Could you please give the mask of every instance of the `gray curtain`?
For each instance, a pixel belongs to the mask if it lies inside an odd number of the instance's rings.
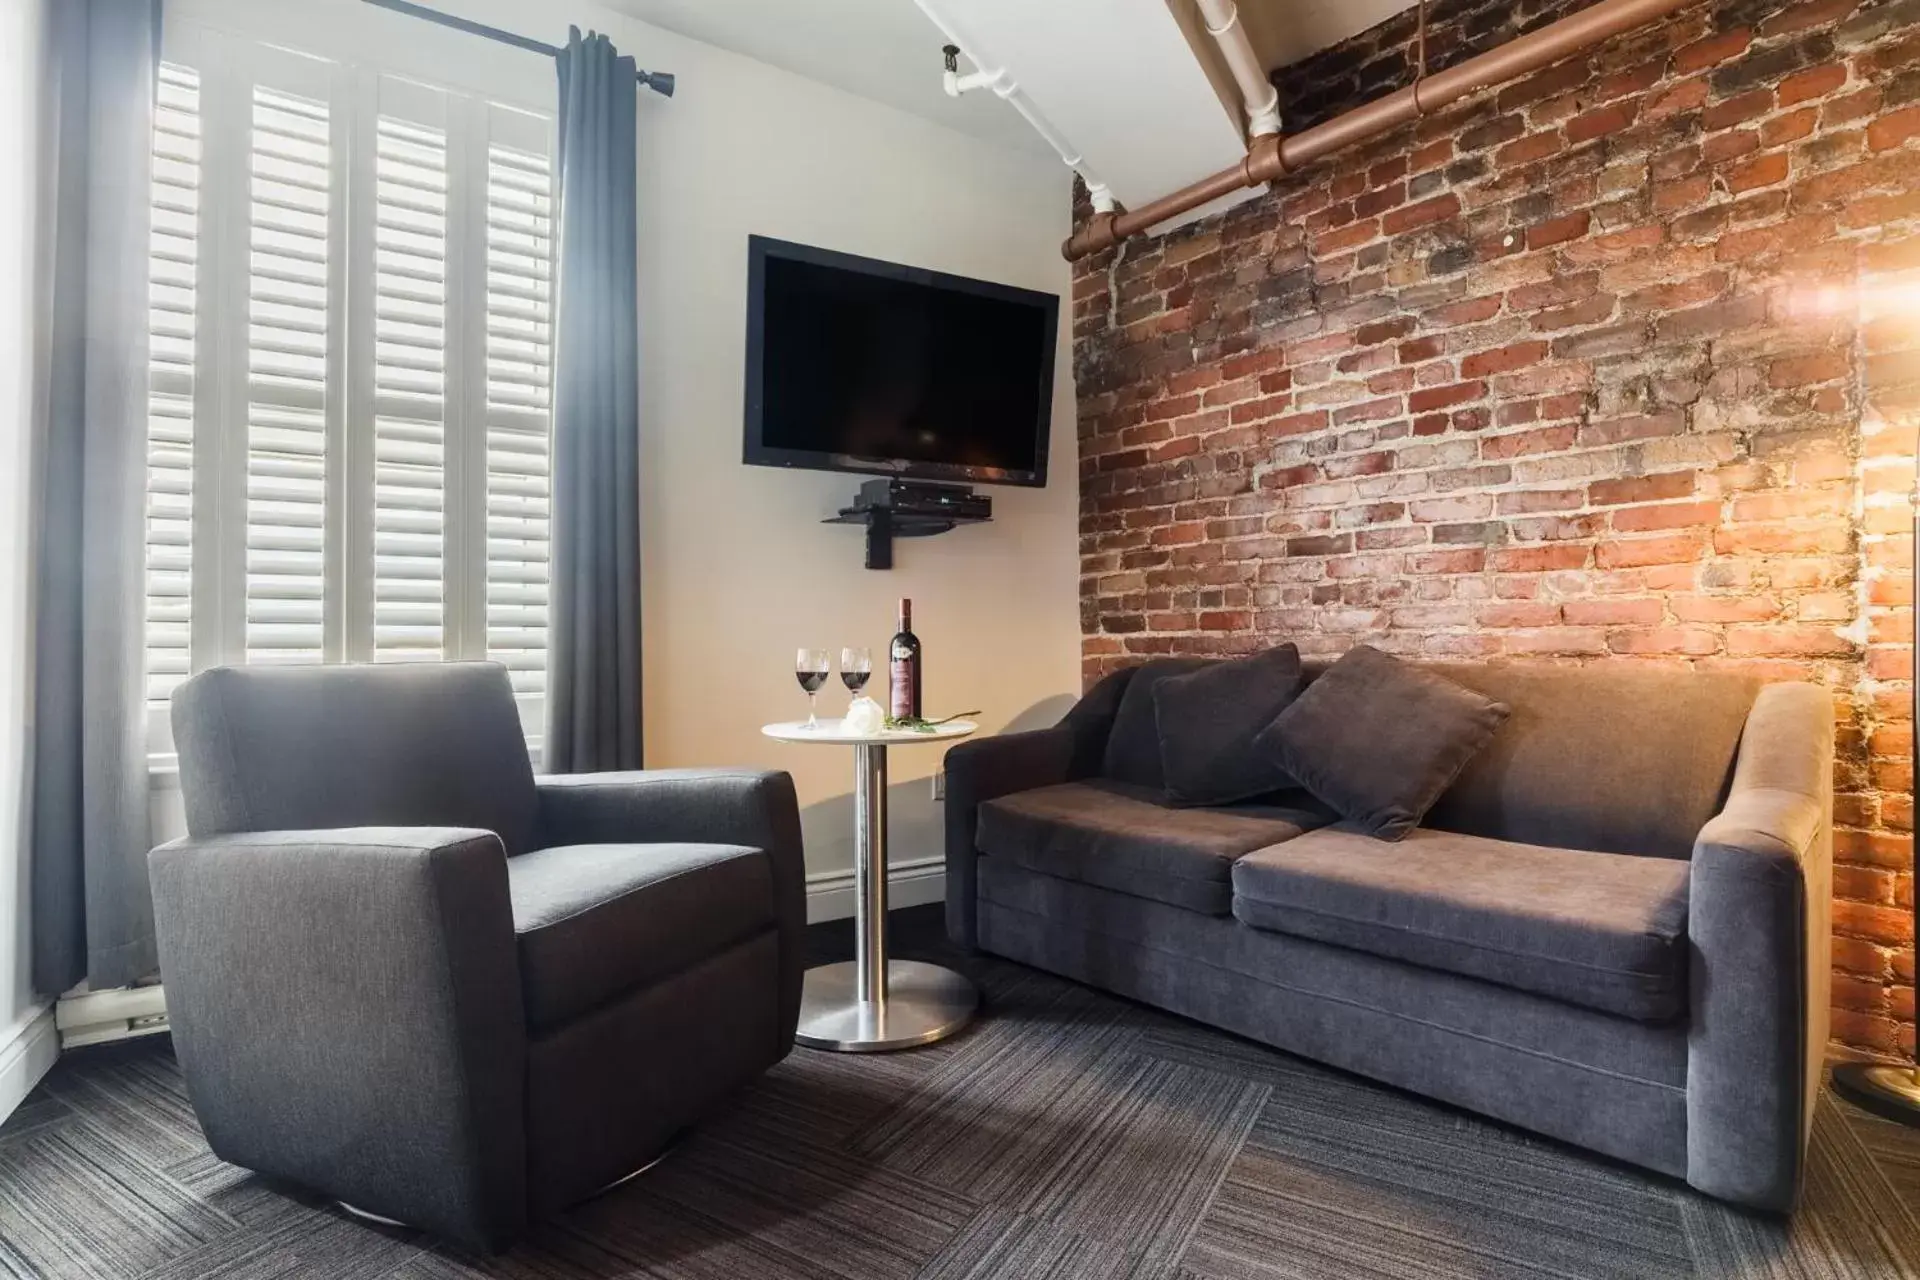
[[[576,27],[559,57],[559,258],[554,374],[551,608],[544,766],[552,773],[640,768],[642,762],[635,134],[636,66],[600,34],[583,37]]]
[[[52,112],[43,172],[52,207],[43,203],[44,337],[45,420],[37,425],[36,589],[31,801],[32,975],[39,992],[56,995],[85,978],[95,988],[121,986],[154,972],[156,959],[146,857],[150,845],[143,666],[147,365],[148,190],[159,11],[157,0],[64,0],[51,8]]]

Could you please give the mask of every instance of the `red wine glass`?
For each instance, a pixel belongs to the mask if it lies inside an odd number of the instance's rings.
[[[818,730],[819,726],[816,713],[817,693],[826,682],[831,670],[831,659],[828,650],[803,648],[796,651],[795,672],[798,682],[809,697],[809,717],[804,727],[811,731]]]

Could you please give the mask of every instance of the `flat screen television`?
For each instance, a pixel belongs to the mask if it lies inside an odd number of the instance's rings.
[[[750,239],[744,459],[747,464],[869,473],[935,480],[1045,486],[1059,302],[1057,296],[755,236]]]

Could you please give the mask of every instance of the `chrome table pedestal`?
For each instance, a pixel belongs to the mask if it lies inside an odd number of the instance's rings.
[[[957,723],[934,733],[890,733],[860,737],[843,733],[838,722],[824,722],[817,731],[804,731],[793,725],[769,725],[762,731],[783,741],[851,744],[855,757],[855,827],[854,870],[856,959],[809,969],[805,975],[796,1042],[809,1048],[845,1052],[876,1052],[929,1044],[955,1033],[970,1021],[978,1005],[978,994],[968,979],[943,967],[921,962],[889,959],[887,935],[887,745],[957,740],[974,731],[972,723]]]

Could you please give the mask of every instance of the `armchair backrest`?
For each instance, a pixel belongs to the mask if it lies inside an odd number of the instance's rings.
[[[197,837],[237,832],[377,826],[458,826],[494,831],[510,855],[525,851],[533,837],[537,804],[532,769],[507,671],[496,663],[401,663],[397,664],[214,668],[198,674],[175,691],[172,718],[189,833]]]

